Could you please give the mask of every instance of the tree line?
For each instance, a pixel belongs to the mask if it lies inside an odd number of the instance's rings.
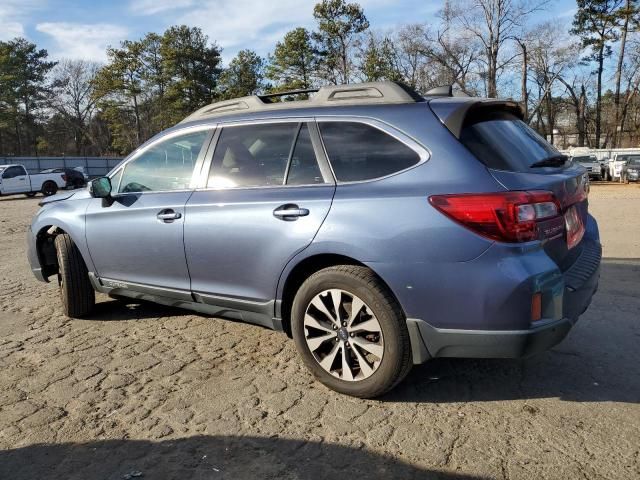
[[[174,25],[161,34],[152,33],[107,49],[107,63],[68,59],[52,60],[46,51],[22,37],[0,43],[0,155],[124,155],[155,134],[172,125],[200,107],[216,101],[246,95],[310,89],[321,85],[383,80],[401,81],[422,93],[435,86],[453,84],[456,90],[469,95],[514,98],[522,104],[526,121],[540,133],[561,146],[585,146],[606,148],[637,145],[640,137],[640,48],[638,33],[640,10],[637,0],[578,0],[570,31],[558,20],[546,20],[549,4],[547,0],[445,0],[437,17],[383,31],[372,27],[361,5],[343,0],[323,0],[314,6],[315,29],[295,28],[285,34],[265,59],[250,49],[241,50],[224,66],[221,47],[196,27]]]

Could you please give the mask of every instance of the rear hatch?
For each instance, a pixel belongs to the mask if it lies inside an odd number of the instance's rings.
[[[497,181],[510,191],[543,191],[553,193],[558,205],[558,215],[538,221],[539,239],[543,240],[545,250],[562,271],[566,271],[579,256],[588,213],[588,174],[583,166],[572,162],[522,121],[521,111],[516,103],[505,101],[451,98],[432,100],[430,106],[434,112],[451,131],[487,168]]]

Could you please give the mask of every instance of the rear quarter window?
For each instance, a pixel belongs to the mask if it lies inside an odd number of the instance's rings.
[[[558,150],[524,122],[514,115],[503,111],[480,111],[476,113],[472,113],[465,121],[459,140],[483,163],[488,167],[494,169],[518,172],[527,172],[534,163],[560,155]]]
[[[340,182],[348,182],[370,180],[387,176],[401,171],[420,163],[420,157],[417,152],[399,140],[379,129],[367,124],[356,122],[328,122],[318,122],[322,139],[336,178]]]

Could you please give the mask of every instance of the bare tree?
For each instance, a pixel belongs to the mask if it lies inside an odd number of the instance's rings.
[[[51,98],[50,106],[74,132],[75,151],[78,155],[82,154],[83,140],[91,140],[88,130],[89,121],[95,110],[95,101],[92,97],[92,83],[99,68],[98,63],[81,60],[62,60],[55,68],[53,72],[52,90],[54,94]]]
[[[486,96],[491,97],[497,97],[497,88],[498,78],[502,70],[514,58],[503,58],[506,43],[514,38],[531,13],[543,7],[547,2],[543,0],[533,3],[527,0],[457,0],[452,11],[460,25],[474,35],[482,45]]]
[[[622,23],[620,30],[620,39],[619,52],[615,76],[615,92],[614,96],[615,114],[615,119],[613,133],[612,147],[615,148],[619,145],[618,128],[622,134],[620,103],[620,90],[622,81],[625,53],[627,46],[627,40],[630,27],[637,26],[638,20],[638,9],[637,2],[633,0],[626,0],[625,7],[621,8]]]
[[[631,50],[627,56],[627,60],[620,73],[620,83],[624,82],[624,92],[619,92],[620,86],[617,85],[616,94],[614,98],[616,112],[615,115],[615,122],[613,126],[613,139],[612,146],[615,148],[621,145],[623,139],[624,129],[628,114],[629,108],[633,102],[637,99],[640,86],[640,44],[633,44]]]
[[[424,89],[427,83],[426,74],[428,68],[426,55],[427,47],[426,40],[429,36],[427,26],[423,24],[408,24],[400,28],[395,37],[394,45],[395,44],[397,68],[404,78],[407,84],[416,89]]]
[[[475,81],[478,77],[475,72],[480,51],[478,43],[473,36],[462,32],[457,32],[453,36],[451,24],[445,20],[441,27],[435,32],[424,24],[409,24],[401,27],[394,38],[396,67],[407,83],[414,88],[423,91],[438,85],[456,85],[464,92],[470,94],[476,94],[478,89]]]
[[[578,75],[574,75],[572,79],[567,79],[560,75],[558,79],[566,89],[569,96],[569,101],[574,111],[576,130],[578,136],[577,141],[579,147],[585,147],[585,139],[590,147],[590,143],[586,134],[587,99],[585,80]]]
[[[469,94],[477,94],[476,88],[470,84],[473,77],[478,77],[476,73],[478,62],[482,55],[482,44],[472,32],[455,30],[455,21],[460,14],[447,0],[440,14],[442,21],[442,26],[436,33],[428,53],[432,60],[437,63],[449,83],[458,85],[463,92]]]
[[[532,106],[529,118],[533,119],[536,115],[541,115],[538,119],[541,125],[546,124],[546,129],[553,143],[558,103],[554,99],[553,93],[558,81],[568,68],[574,64],[579,52],[576,45],[563,38],[561,25],[554,22],[546,22],[531,31],[528,52],[533,82],[537,83],[539,95]],[[542,113],[546,116],[546,120],[542,120]]]

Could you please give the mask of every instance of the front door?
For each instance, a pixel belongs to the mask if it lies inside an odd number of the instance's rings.
[[[186,132],[171,134],[146,147],[112,176],[113,202],[93,198],[86,213],[86,235],[90,253],[98,275],[107,286],[117,286],[135,290],[152,287],[159,294],[190,299],[189,278],[184,252],[183,233],[185,218],[185,205],[193,191],[191,186],[192,176],[210,138],[210,130],[190,130]]]
[[[29,192],[30,186],[28,176],[23,166],[11,166],[2,171],[2,183],[3,187],[2,189],[5,194]]]
[[[267,324],[273,316],[273,304],[279,276],[290,259],[310,244],[329,211],[335,189],[334,183],[327,164],[316,160],[319,144],[313,126],[306,122],[293,121],[277,123],[229,126],[222,129],[214,153],[206,188],[196,191],[186,204],[185,247],[193,292],[200,301],[234,310],[260,312]],[[263,323],[244,314],[243,319]]]

